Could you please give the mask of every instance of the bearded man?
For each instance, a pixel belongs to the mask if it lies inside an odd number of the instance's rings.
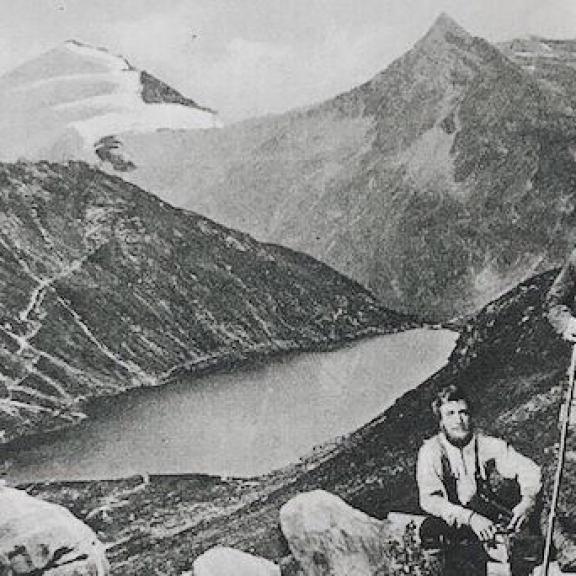
[[[417,466],[417,480],[421,508],[431,516],[423,524],[420,531],[424,546],[451,549],[454,553],[453,574],[462,573],[464,559],[467,574],[485,574],[488,561],[507,563],[509,549],[501,550],[504,539],[498,536],[523,533],[530,534],[531,552],[522,545],[521,559],[510,558],[514,575],[528,575],[541,560],[542,542],[537,511],[538,498],[541,488],[541,469],[535,462],[517,451],[504,440],[487,435],[475,429],[469,400],[459,387],[451,384],[438,392],[431,406],[439,426],[439,433],[424,442],[419,452]],[[516,486],[516,499],[513,504],[498,497],[494,483],[495,476]],[[446,553],[447,571],[450,572],[450,554]],[[464,549],[463,557],[459,559],[456,551]]]

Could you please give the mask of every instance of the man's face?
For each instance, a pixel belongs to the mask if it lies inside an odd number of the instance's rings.
[[[472,428],[470,414],[467,402],[464,400],[455,400],[446,402],[440,406],[440,427],[450,441],[456,444],[465,444],[471,438]]]

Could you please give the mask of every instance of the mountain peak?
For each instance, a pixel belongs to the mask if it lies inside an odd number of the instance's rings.
[[[451,37],[455,37],[460,39],[467,40],[471,38],[470,34],[451,17],[447,13],[443,12],[437,18],[422,40],[427,41],[447,40]]]

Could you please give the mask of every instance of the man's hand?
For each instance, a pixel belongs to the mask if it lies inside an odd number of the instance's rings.
[[[469,520],[469,526],[481,541],[486,542],[493,540],[496,534],[496,526],[491,520],[477,513],[473,513]]]
[[[562,334],[564,339],[569,342],[576,343],[576,318],[571,317],[568,321],[567,325]]]
[[[513,515],[507,527],[510,530],[519,531],[528,519],[534,507],[534,500],[531,498],[523,498],[518,505],[514,507],[512,511]]]

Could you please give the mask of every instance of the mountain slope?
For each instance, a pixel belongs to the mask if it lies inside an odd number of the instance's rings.
[[[247,235],[229,230],[193,213],[171,207],[143,190],[80,163],[0,165],[0,378],[4,392],[0,404],[1,441],[67,424],[81,417],[82,402],[94,396],[115,394],[132,387],[159,385],[187,371],[194,372],[237,364],[253,357],[299,349],[322,347],[365,334],[397,330],[412,323],[409,319],[382,308],[370,293],[312,258],[276,246],[260,244]]]
[[[0,132],[3,136],[0,152],[0,159],[11,161],[17,158],[55,160],[77,158],[96,160],[95,149],[100,149],[100,157],[111,160],[100,140],[128,131],[151,132],[160,129],[189,129],[210,128],[220,125],[214,111],[202,107],[146,72],[137,70],[127,61],[104,50],[73,41],[67,41],[62,45],[19,67],[0,78]]]
[[[547,87],[560,104],[564,103],[573,110],[576,104],[575,90],[576,86],[576,40],[557,40],[535,37],[524,39],[519,39],[497,45],[499,49],[510,59],[532,76],[537,79],[540,84]]]
[[[57,484],[31,488],[37,493],[73,508],[79,516],[88,520],[110,546],[109,550],[115,574],[178,574],[190,568],[195,557],[211,547],[220,544],[236,547],[283,563],[283,574],[297,574],[278,526],[279,507],[298,493],[321,488],[334,492],[371,515],[382,518],[390,511],[418,512],[415,472],[416,456],[423,439],[435,433],[436,425],[429,405],[436,390],[451,382],[465,387],[474,404],[478,426],[487,432],[508,439],[515,447],[542,465],[544,473],[544,522],[547,516],[557,456],[558,412],[571,350],[553,333],[544,315],[542,301],[556,273],[551,271],[532,278],[495,301],[467,321],[449,364],[421,386],[403,396],[388,410],[356,432],[334,444],[321,447],[292,467],[249,481],[220,479],[213,477],[157,477],[146,487],[138,479],[101,483]],[[571,429],[557,519],[555,539],[564,569],[576,570],[576,466],[576,439]],[[110,510],[108,520],[90,510]]]
[[[393,308],[434,315],[440,319],[473,311],[529,275],[560,261],[574,237],[572,230],[576,173],[573,146],[576,128],[572,103],[485,41],[471,36],[447,16],[442,16],[416,46],[367,83],[322,104],[286,114],[243,122],[217,131],[198,133],[172,132],[150,135],[124,135],[118,145],[125,157],[137,167],[128,177],[133,181],[153,188],[163,197],[255,235],[258,239],[276,242],[307,252],[371,288]]]

